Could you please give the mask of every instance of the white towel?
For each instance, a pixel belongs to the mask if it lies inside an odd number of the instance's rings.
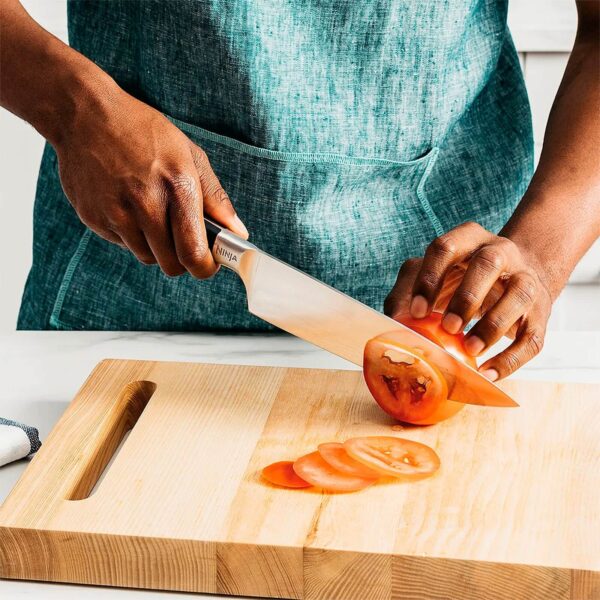
[[[0,417],[0,466],[4,465],[9,463],[34,454],[38,450],[41,445],[37,429],[15,421],[6,419]]]

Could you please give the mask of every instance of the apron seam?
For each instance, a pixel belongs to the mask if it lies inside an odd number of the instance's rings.
[[[50,325],[58,328],[70,330],[72,328],[60,320],[59,315],[61,314],[66,295],[71,285],[74,273],[87,247],[92,231],[86,228],[80,239],[77,247],[68,264],[59,288],[49,321]]]
[[[422,208],[430,222],[437,236],[441,236],[445,231],[445,230],[439,218],[435,212],[428,199],[424,188],[430,174],[436,162],[439,152],[439,147],[433,147],[429,156],[429,161],[422,175],[416,190],[417,197]]]
[[[169,120],[185,133],[186,129],[197,136],[251,156],[282,162],[301,163],[319,163],[369,167],[374,166],[399,166],[403,167],[416,165],[428,159],[427,155],[406,161],[369,156],[350,156],[342,154],[323,152],[293,152],[274,150],[248,144],[239,140],[218,134],[163,113]]]

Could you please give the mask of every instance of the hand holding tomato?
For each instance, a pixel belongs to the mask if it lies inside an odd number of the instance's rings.
[[[473,319],[480,319],[466,335],[464,346],[469,355],[478,356],[504,336],[514,337],[514,341],[509,347],[480,366],[479,370],[492,381],[505,377],[515,371],[541,351],[552,304],[552,296],[542,277],[542,270],[536,260],[508,238],[492,234],[476,223],[465,223],[434,240],[427,249],[423,258],[411,258],[402,265],[395,285],[386,300],[384,308],[387,314],[399,320],[409,313],[416,320],[429,316],[434,308],[444,311],[442,325],[446,332],[454,334],[460,332]]]

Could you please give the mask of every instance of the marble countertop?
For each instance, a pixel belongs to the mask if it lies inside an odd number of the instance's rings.
[[[357,367],[343,360],[298,339],[285,335],[236,335],[109,332],[15,332],[0,336],[0,416],[21,421],[38,428],[42,439],[46,437],[94,365],[104,358],[118,358],[279,366],[352,369]],[[544,351],[514,377],[522,379],[592,382],[600,382],[600,332],[571,332],[556,331],[548,333]],[[7,598],[23,597],[67,600],[72,597],[81,600],[108,598],[184,598],[183,594],[68,585],[0,580],[0,596]],[[0,468],[0,503],[6,497],[27,465],[27,459]],[[217,600],[225,597],[196,595]]]

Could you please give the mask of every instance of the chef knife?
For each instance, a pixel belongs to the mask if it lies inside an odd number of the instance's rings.
[[[486,406],[510,407],[519,406],[509,396],[478,372],[441,347],[407,327],[261,250],[251,243],[205,218],[208,242],[216,262],[235,271],[245,284],[249,312],[294,335],[312,343],[362,367],[363,351],[367,341],[380,334],[394,330],[402,334],[402,343],[410,348],[417,348],[442,371],[448,382],[450,398],[458,402]]]

